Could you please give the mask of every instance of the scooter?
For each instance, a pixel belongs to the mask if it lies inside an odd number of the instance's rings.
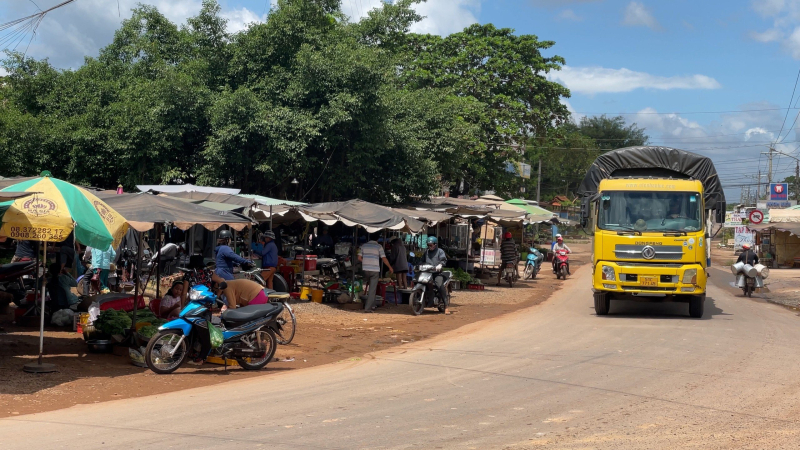
[[[554,256],[555,260],[555,265],[554,270],[557,276],[557,279],[562,279],[566,280],[566,278],[569,273],[569,260],[568,251],[565,249],[561,249],[556,251]]]
[[[524,279],[535,279],[541,269],[541,265],[544,259],[544,255],[536,249],[530,246],[524,271]]]
[[[516,263],[508,262],[504,264],[503,271],[503,278],[509,285],[509,287],[513,287],[513,284],[517,277],[516,272]]]
[[[0,305],[1,310],[9,303],[12,302],[21,307],[22,300],[26,298],[26,295],[29,289],[34,287],[34,280],[30,279],[27,284],[24,276],[33,274],[36,270],[36,261],[25,261],[0,265],[0,291],[8,293],[12,297],[6,297],[8,301],[4,300]]]
[[[180,313],[178,318],[159,327],[159,331],[150,339],[144,355],[147,366],[156,374],[169,374],[178,369],[187,357],[197,358],[208,356],[199,354],[210,346],[210,335],[209,326],[213,326],[211,309],[219,299],[206,285],[198,285],[191,288],[189,295],[190,300]],[[277,348],[276,332],[280,332],[280,325],[276,319],[284,309],[282,303],[269,303],[261,305],[253,305],[225,311],[221,316],[223,344],[211,351],[211,355],[226,359],[233,358],[246,370],[259,370],[270,362]]]
[[[439,312],[445,312],[446,308],[449,304],[449,287],[452,276],[451,271],[442,271],[435,266],[429,265],[421,265],[416,268],[417,277],[410,296],[409,303],[412,309],[413,315],[420,315],[423,311],[425,307],[436,307]],[[444,292],[439,292],[435,283],[435,278],[439,275],[443,276],[444,280],[442,288]]]

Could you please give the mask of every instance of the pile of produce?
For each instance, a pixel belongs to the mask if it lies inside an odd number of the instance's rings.
[[[466,286],[468,284],[472,282],[473,277],[468,273],[457,267],[453,273],[452,279],[455,281],[459,281],[462,285]]]
[[[167,322],[167,321],[156,317],[150,309],[137,311],[136,320],[136,324],[146,324],[139,328],[137,332],[142,339],[148,340],[158,331],[158,327]],[[129,315],[132,320],[133,314],[134,313],[130,312]]]
[[[125,330],[131,329],[132,321],[126,312],[108,309],[101,312],[98,318],[94,322],[94,327],[99,331],[109,336],[125,334]]]

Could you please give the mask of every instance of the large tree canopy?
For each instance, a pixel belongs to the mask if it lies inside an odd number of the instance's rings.
[[[408,28],[422,18],[412,8],[419,0],[400,0],[384,4],[359,22],[350,22],[341,12],[339,0],[279,0],[264,23],[251,24],[244,32],[229,35],[216,0],[204,0],[202,10],[182,27],[171,22],[153,6],[138,6],[115,34],[113,41],[77,70],[60,70],[47,63],[9,52],[3,64],[9,75],[0,81],[0,155],[6,163],[2,175],[31,175],[45,169],[73,182],[110,187],[122,182],[128,189],[139,183],[195,183],[237,187],[249,192],[275,196],[299,196],[311,201],[359,198],[392,203],[433,194],[444,188],[492,189],[502,192],[518,188],[513,176],[506,171],[506,161],[524,158],[523,146],[529,139],[553,135],[569,118],[562,100],[570,91],[545,76],[565,63],[561,56],[543,56],[555,43],[490,25],[474,25],[447,37],[411,34]]]

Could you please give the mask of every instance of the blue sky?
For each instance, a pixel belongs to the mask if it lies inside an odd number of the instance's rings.
[[[800,0],[721,1],[585,0],[430,0],[417,8],[426,17],[413,31],[447,35],[475,22],[490,23],[557,42],[549,54],[557,54],[567,59],[565,69],[550,78],[568,86],[574,95],[566,101],[577,119],[584,114],[625,113],[628,120],[646,128],[652,142],[690,150],[713,157],[725,185],[729,201],[738,201],[739,190],[735,185],[752,182],[759,168],[766,172],[766,158],[760,155],[769,143],[778,141],[777,149],[798,156],[797,110],[786,111],[800,67]],[[120,13],[114,0],[79,0],[47,16],[28,52],[34,57],[47,57],[59,67],[77,67],[85,55],[97,55],[97,49],[106,45],[136,0],[119,0]],[[220,0],[232,31],[242,30],[247,23],[263,20],[269,4],[263,0]],[[200,0],[139,0],[159,7],[172,20],[181,22],[198,11]],[[0,20],[10,20],[36,11],[30,0],[0,0]],[[382,0],[342,0],[343,9],[348,15],[359,17]],[[777,180],[793,172],[794,161],[784,156],[774,162]],[[35,0],[42,9],[60,2],[56,0]],[[800,96],[799,87],[793,102]]]

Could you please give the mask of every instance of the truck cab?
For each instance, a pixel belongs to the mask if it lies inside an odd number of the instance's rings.
[[[675,149],[659,147],[636,147],[617,150],[600,156],[590,169],[583,184],[582,225],[593,232],[593,272],[592,285],[596,314],[601,315],[609,314],[611,300],[670,301],[689,303],[689,315],[698,319],[703,316],[706,293],[707,271],[710,259],[711,210],[724,213],[725,205],[715,169],[708,158]],[[692,173],[698,166],[704,170]]]

